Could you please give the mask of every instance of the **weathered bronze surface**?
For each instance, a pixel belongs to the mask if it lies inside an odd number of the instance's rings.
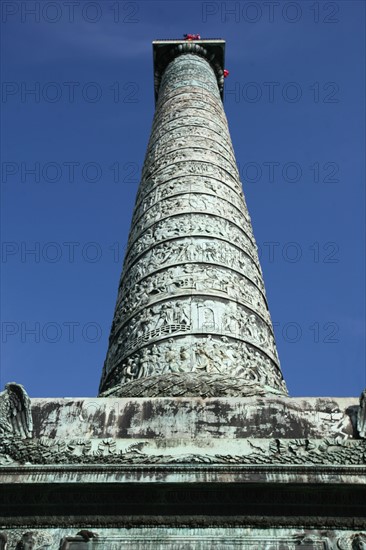
[[[127,397],[261,395],[271,392],[287,395],[287,390],[280,370],[272,326],[265,295],[264,284],[249,214],[245,203],[220,92],[223,86],[224,41],[204,41],[197,43],[177,41],[154,43],[156,86],[158,90],[156,110],[137,197],[100,390],[102,395]]]
[[[251,223],[242,192],[222,103],[224,41],[154,41],[156,112],[137,199],[100,389],[100,398],[29,399],[23,387],[11,382],[0,395],[0,550],[128,550],[198,549],[293,550],[297,549],[358,550],[366,547],[366,389],[359,398],[289,398],[279,365]]]

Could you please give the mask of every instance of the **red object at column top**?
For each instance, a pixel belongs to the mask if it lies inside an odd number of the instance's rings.
[[[185,34],[183,35],[185,40],[200,40],[201,38],[202,37],[198,34]]]

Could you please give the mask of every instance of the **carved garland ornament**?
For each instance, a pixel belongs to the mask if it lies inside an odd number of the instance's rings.
[[[242,455],[234,455],[184,454],[176,456],[170,455],[145,454],[142,450],[145,443],[131,444],[125,451],[117,448],[116,440],[112,439],[100,440],[95,450],[91,440],[58,440],[46,438],[25,440],[15,437],[3,439],[0,444],[0,458],[3,465],[22,464],[83,464],[146,465],[146,466],[175,464],[240,465],[324,465],[357,466],[366,465],[366,442],[361,440],[345,440],[335,439],[313,440],[304,439],[290,440],[273,439],[267,441],[265,448],[252,444],[250,454]]]

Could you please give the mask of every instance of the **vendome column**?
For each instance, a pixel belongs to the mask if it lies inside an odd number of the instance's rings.
[[[281,372],[254,237],[239,178],[222,102],[225,41],[221,40],[183,41],[153,41],[156,111],[135,206],[107,354],[101,380],[99,397],[29,398],[23,386],[10,382],[0,394],[0,550],[207,550],[293,550],[298,547],[316,550],[359,550],[366,547],[366,389],[359,397],[289,397]]]
[[[182,395],[201,396],[287,394],[279,363],[258,255],[250,219],[243,194],[222,101],[224,40],[214,40],[207,42],[157,41],[153,43],[155,67],[156,110],[134,211],[107,354],[100,387],[102,396],[173,396]]]

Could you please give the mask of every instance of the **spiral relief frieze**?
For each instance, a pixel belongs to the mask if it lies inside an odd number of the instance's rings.
[[[207,61],[203,50],[196,54],[184,49],[169,51],[157,83],[159,90],[155,114],[135,206],[100,390],[110,393],[118,385],[118,395],[130,395],[138,387],[140,396],[159,387],[160,378],[187,373],[197,381],[204,375],[220,381],[220,389],[226,377],[240,380],[240,388],[257,386],[281,393],[287,392],[281,373],[255,240],[239,177],[227,123],[220,96],[223,73],[215,60]]]

